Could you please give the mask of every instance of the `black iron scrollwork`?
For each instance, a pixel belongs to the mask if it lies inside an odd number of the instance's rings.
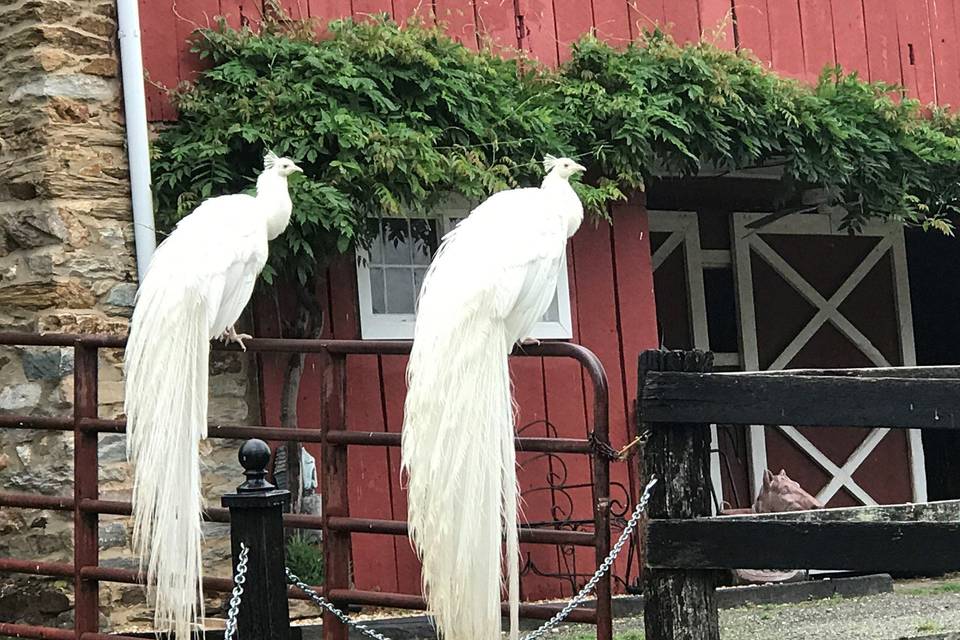
[[[542,481],[521,488],[521,501],[527,504],[544,500],[547,493],[550,506],[550,520],[528,521],[528,526],[569,531],[592,531],[594,527],[591,493],[593,487],[590,477],[572,479],[563,453],[538,453],[522,459],[522,467],[532,468],[546,460],[546,473]],[[520,575],[535,575],[562,581],[575,594],[593,574],[596,562],[593,550],[582,547],[578,549],[572,545],[559,545],[557,571],[538,566],[528,551],[523,558]],[[630,488],[619,482],[611,482],[611,528],[614,537],[626,526],[630,508],[637,497]],[[548,420],[535,420],[518,428],[518,436],[559,437],[556,426]],[[635,567],[634,559],[639,551],[635,537],[627,551],[626,575],[614,570],[613,579],[625,588],[629,588]],[[578,493],[585,493],[586,499],[576,499]],[[525,485],[534,479],[523,476]],[[577,514],[576,505],[580,505],[581,513]],[[606,445],[615,456],[616,451]],[[578,553],[581,571],[578,571]]]

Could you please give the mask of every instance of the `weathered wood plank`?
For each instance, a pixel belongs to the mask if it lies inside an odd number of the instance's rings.
[[[531,54],[534,58],[551,67],[556,67],[559,61],[557,35],[553,2],[549,0],[518,0],[519,11],[518,18],[522,18],[523,36],[522,43],[523,49]]]
[[[770,35],[772,62],[774,68],[784,75],[799,79],[804,77],[803,45],[801,34],[801,21],[798,2],[767,2],[767,12]]]
[[[937,101],[940,106],[960,106],[960,56],[957,52],[957,33],[954,1],[950,0],[928,0],[927,5],[931,30],[931,40],[933,51]]]
[[[620,342],[620,365],[623,370],[625,397],[624,415],[628,418],[626,437],[629,442],[636,436],[635,396],[638,383],[637,369],[631,365],[635,355],[646,349],[655,348],[659,342],[656,311],[651,303],[654,298],[654,286],[648,215],[642,195],[636,195],[628,204],[614,205],[611,210],[615,232],[612,236]],[[641,492],[639,464],[613,465],[627,468],[632,496],[631,503],[635,502]],[[641,568],[639,540],[634,539],[637,552],[630,566],[624,565],[627,572],[615,574],[632,576],[639,575]]]
[[[677,42],[682,44],[700,41],[701,29],[698,0],[674,0],[664,3],[664,15],[667,25],[667,29]]]
[[[960,523],[902,522],[812,522],[740,521],[723,518],[692,520],[651,520],[648,530],[647,567],[661,569],[788,569],[795,568],[898,572],[924,574],[960,570],[960,547],[956,544],[960,531]]]
[[[772,64],[771,33],[765,0],[734,0],[734,8],[739,48],[752,51],[763,64],[768,65]]]
[[[597,36],[606,42],[618,48],[624,47],[631,40],[630,9],[631,3],[614,0],[592,0],[593,18]],[[588,2],[581,2],[585,5],[592,4]]]
[[[575,275],[578,284],[577,291],[579,343],[594,352],[605,365],[608,380],[609,406],[609,443],[628,443],[631,439],[627,423],[628,393],[624,385],[622,362],[623,352],[620,340],[623,335],[618,311],[620,307],[616,285],[618,281],[612,244],[612,227],[606,224],[598,225],[584,225],[572,240],[571,245],[577,257]],[[610,470],[610,481],[616,486],[628,487],[630,481],[625,465],[611,465]],[[621,556],[614,565],[613,574],[624,575],[626,567],[626,557]],[[593,407],[592,385],[587,385],[586,407]],[[591,410],[589,425],[591,430],[595,427]]]
[[[854,2],[832,2],[831,7],[833,19],[834,42],[837,64],[841,65],[845,72],[857,71],[863,78],[869,78],[869,66],[863,4]]]
[[[897,15],[895,4],[896,0],[878,0],[873,2],[863,4],[864,18],[868,55],[869,77],[873,82],[881,81],[894,84],[904,83],[899,51]]]
[[[736,48],[733,25],[734,21],[733,14],[733,3],[728,0],[700,0],[698,4],[699,8],[699,21],[703,40],[724,49],[731,50]]]
[[[583,34],[589,32],[593,26],[592,10],[590,4],[573,0],[557,0],[553,3],[555,16],[556,39],[558,43],[559,61],[562,63],[570,59],[572,46]]]
[[[638,0],[625,3],[628,11],[628,17],[630,32],[634,39],[642,39],[645,32],[653,31],[657,26],[664,27],[665,20],[664,4],[662,0]]]
[[[178,43],[169,35],[176,32],[176,18],[171,6],[163,3],[140,3],[141,25],[150,25],[150,28],[143,30],[141,39],[145,62],[145,95],[149,121],[173,121],[178,117],[165,89],[175,88],[180,81],[178,65]]]
[[[476,15],[476,30],[481,46],[488,45],[501,56],[514,56],[519,45],[516,7],[513,2],[504,2],[500,0],[474,0]],[[451,6],[463,4],[461,2],[450,1],[446,3]]]
[[[941,379],[782,375],[687,374],[651,372],[642,391],[641,400],[642,419],[646,422],[710,423],[809,426],[845,426],[953,429],[960,428],[960,381]]]
[[[831,12],[831,3],[827,0],[799,0],[800,14],[800,28],[803,46],[803,52],[805,76],[808,81],[815,82],[825,66],[832,66],[835,62],[834,53],[835,49],[833,23]]]
[[[643,473],[648,476],[656,475],[660,480],[651,498],[648,512],[652,518],[694,518],[710,514],[710,496],[708,480],[710,476],[710,433],[706,424],[665,425],[647,423],[639,426],[649,428],[650,435],[644,447]],[[717,574],[698,567],[692,571],[680,571],[669,568],[650,570],[644,573],[643,589],[645,597],[645,637],[649,640],[671,640],[679,637],[688,640],[720,640],[715,592]],[[696,351],[644,351],[639,358],[639,385],[641,393],[652,377],[663,371],[703,372],[712,369],[713,357],[711,353]],[[655,548],[648,544],[647,553]]]
[[[924,104],[936,102],[936,84],[929,18],[925,2],[907,3],[901,1],[896,3],[898,31],[900,47],[901,67],[903,71],[903,81],[911,96],[918,99]]]
[[[433,4],[437,22],[444,25],[446,33],[465,46],[476,51],[479,47],[477,23],[477,9],[474,2],[459,2],[451,0],[439,0]]]
[[[858,522],[960,522],[960,500],[946,500],[926,503],[853,507],[770,513],[721,516],[723,520],[780,521],[827,522],[831,521]]]
[[[921,378],[954,379],[960,382],[960,366],[952,365],[941,365],[939,366],[904,367],[879,367],[835,369],[788,369],[773,371],[741,372],[730,374],[725,373],[720,375],[750,376],[755,375],[772,375],[788,377],[797,375],[808,376],[876,377],[885,378]]]

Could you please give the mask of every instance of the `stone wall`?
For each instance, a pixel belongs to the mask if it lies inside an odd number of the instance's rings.
[[[114,0],[6,0],[0,4],[0,59],[4,68],[0,78],[0,331],[95,333],[124,334],[137,287],[117,52]],[[71,348],[0,348],[0,414],[70,416],[73,390],[73,356]],[[72,494],[72,435],[49,431],[0,430],[0,491],[64,495]],[[72,525],[68,512],[0,509],[0,556],[72,562]],[[71,586],[68,581],[0,574],[0,621],[69,626],[73,619]],[[255,423],[258,413],[249,358],[223,354],[212,358],[210,419],[231,423]],[[101,590],[102,629],[116,630],[150,625],[141,587],[104,583]],[[203,443],[205,463],[204,488],[211,504],[240,481],[235,455],[237,443]],[[128,500],[130,483],[123,436],[100,435],[101,497]],[[101,517],[100,537],[102,565],[132,568],[127,518]],[[104,352],[101,359],[100,416],[110,418],[122,415],[122,352]],[[230,575],[225,529],[216,525],[208,530],[208,573]]]

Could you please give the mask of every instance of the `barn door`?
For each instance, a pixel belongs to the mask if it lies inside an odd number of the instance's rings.
[[[734,213],[732,221],[734,258],[744,366],[745,370],[778,370],[787,368],[896,366],[916,364],[902,228],[896,225],[874,225],[853,236],[839,229],[838,220],[824,214],[796,214],[768,222],[768,214]],[[919,431],[847,428],[825,429],[782,425],[749,427],[751,489],[756,496],[764,469],[786,469],[789,475],[830,507],[926,500],[923,455]]]
[[[707,321],[704,284],[704,253],[701,249],[698,216],[695,212],[650,210],[648,214],[655,293],[671,296],[671,301],[656,300],[661,341],[666,348],[710,350]],[[718,437],[716,425],[711,425],[711,482],[716,500],[713,508],[724,501],[718,448]]]

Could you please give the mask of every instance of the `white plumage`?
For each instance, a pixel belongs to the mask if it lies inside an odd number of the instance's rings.
[[[241,344],[248,335],[235,333],[234,325],[250,298],[256,279],[268,258],[268,241],[284,232],[293,209],[287,188],[287,176],[300,169],[290,160],[267,153],[255,196],[231,195],[208,199],[182,220],[155,252],[139,290],[125,353],[125,410],[127,418],[127,455],[134,469],[133,506],[133,545],[155,598],[155,623],[158,631],[171,631],[184,640],[203,614],[201,574],[201,493],[198,443],[207,433],[209,341],[216,337]]]
[[[422,562],[423,590],[443,640],[492,640],[500,635],[501,549],[505,533],[511,638],[518,636],[519,556],[513,408],[507,357],[515,343],[528,338],[533,327],[549,307],[564,260],[566,243],[583,221],[583,207],[567,178],[584,168],[570,159],[547,156],[545,167],[548,173],[540,187],[502,191],[487,199],[445,237],[424,280],[420,294],[413,347],[407,371],[408,388],[402,437],[402,466],[408,478],[408,516],[410,536]]]

